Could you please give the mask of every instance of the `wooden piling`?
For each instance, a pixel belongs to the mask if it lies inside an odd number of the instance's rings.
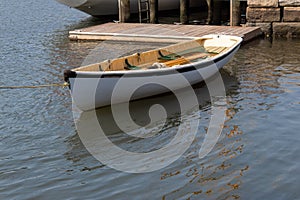
[[[239,26],[240,24],[240,1],[238,0],[230,0],[230,25],[233,26]]]
[[[158,22],[158,0],[150,0],[150,23],[155,24],[159,23]]]
[[[180,0],[180,22],[183,24],[188,24],[189,20],[189,2],[191,1],[187,0]]]
[[[208,9],[207,24],[212,24],[213,20],[213,15],[214,7],[213,2],[214,4],[213,0],[206,0],[207,5]]]
[[[123,22],[128,22],[130,18],[130,0],[118,0],[119,12],[119,21],[125,23]]]
[[[223,14],[222,10],[224,10],[223,5],[223,1],[212,1],[213,8],[212,15],[213,15],[212,18],[213,16],[212,24],[217,25],[221,25],[222,23],[222,12]]]

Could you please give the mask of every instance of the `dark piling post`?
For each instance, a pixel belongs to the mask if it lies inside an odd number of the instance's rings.
[[[189,20],[189,0],[180,0],[180,22],[183,24],[188,24]]]
[[[154,23],[152,24],[158,23],[158,0],[150,0],[150,23]]]
[[[212,24],[213,18],[213,0],[206,0],[207,5],[208,9],[207,11],[208,13],[207,20],[207,24]]]
[[[222,22],[222,10],[224,9],[223,6],[224,6],[223,1],[212,1],[213,3],[212,2],[213,7],[212,12],[213,13],[212,24],[216,25],[220,25],[225,22]]]
[[[232,26],[236,26],[240,25],[240,1],[238,0],[230,0],[230,25]]]
[[[130,0],[118,0],[119,10],[119,21],[122,22],[128,22],[130,18]]]

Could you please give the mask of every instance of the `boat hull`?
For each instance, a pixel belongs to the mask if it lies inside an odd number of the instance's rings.
[[[68,6],[82,11],[90,15],[98,17],[100,16],[109,15],[117,15],[119,11],[118,10],[118,0],[56,0],[60,3],[64,4]],[[180,1],[178,0],[164,0],[162,1],[158,1],[159,5],[159,9],[160,11],[171,10],[179,8]],[[137,13],[138,11],[138,1],[136,0],[131,0],[130,3],[131,12],[133,13]],[[191,7],[200,6],[203,4],[196,0],[192,0],[191,3]]]
[[[84,111],[114,104],[128,102],[132,100],[140,99],[168,92],[173,92],[179,89],[185,88],[208,79],[218,72],[233,56],[239,48],[240,43],[238,43],[225,53],[208,60],[190,63],[178,67],[174,67],[163,69],[137,70],[123,71],[125,72],[118,71],[109,73],[105,72],[76,72],[76,75],[68,77],[72,94],[73,102],[79,109]]]

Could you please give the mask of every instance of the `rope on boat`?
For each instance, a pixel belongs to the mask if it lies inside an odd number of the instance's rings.
[[[56,83],[52,84],[40,85],[24,86],[0,86],[0,89],[32,89],[39,88],[54,87],[68,87],[69,85],[69,83],[65,82],[66,83],[61,84],[63,83]]]

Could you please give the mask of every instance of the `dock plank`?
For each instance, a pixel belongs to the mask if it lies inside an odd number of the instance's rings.
[[[250,40],[262,34],[261,28],[257,27],[241,27],[221,26],[199,25],[184,25],[162,24],[151,24],[129,23],[106,23],[98,25],[72,31],[69,32],[69,38],[72,40],[107,40],[122,41],[163,42],[177,42],[181,41],[195,38],[200,37],[204,35],[211,34],[226,34],[238,36],[243,37],[245,42]]]

